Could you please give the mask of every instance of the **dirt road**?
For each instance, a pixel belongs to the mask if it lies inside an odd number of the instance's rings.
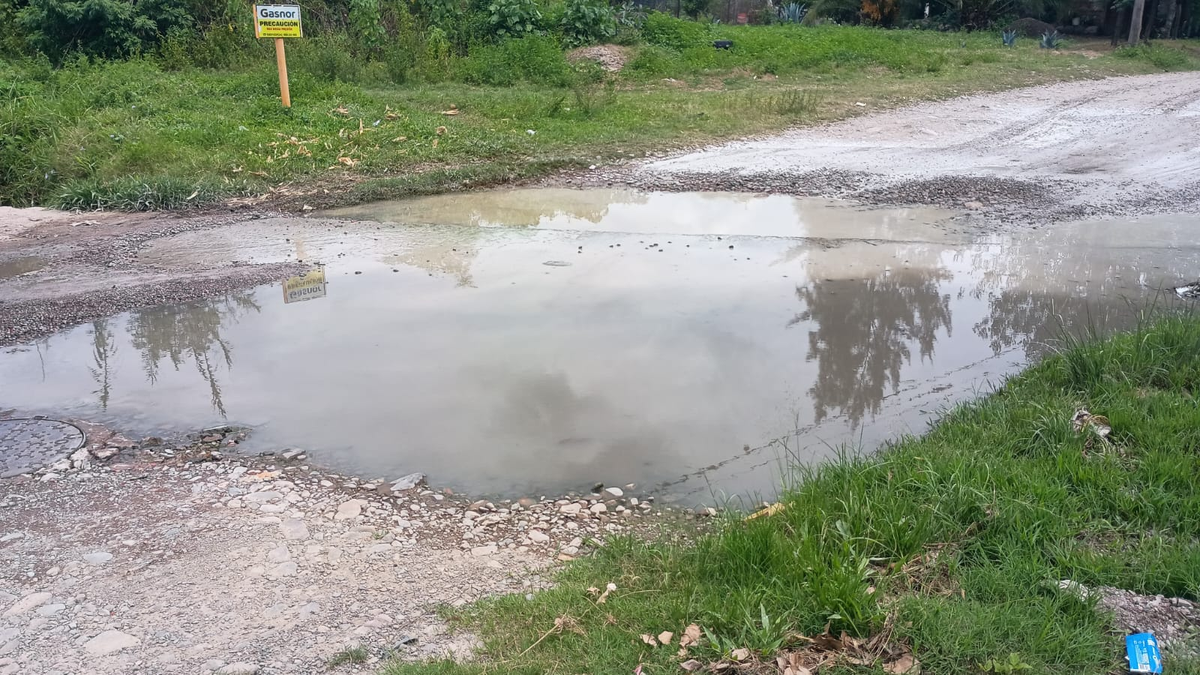
[[[674,189],[741,189],[857,198],[868,202],[935,204],[982,209],[1011,222],[1046,222],[1100,216],[1195,211],[1200,199],[1200,149],[1194,141],[1200,136],[1200,73],[1178,73],[1064,83],[960,98],[890,111],[874,112],[830,125],[801,129],[769,138],[734,142],[637,167],[625,180],[641,186]]]

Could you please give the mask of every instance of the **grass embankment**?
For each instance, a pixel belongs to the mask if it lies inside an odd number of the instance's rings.
[[[645,30],[646,44],[632,48],[632,60],[621,75],[598,79],[594,73],[577,74],[549,38],[529,38],[473,49],[470,56],[445,62],[440,83],[392,84],[382,63],[357,64],[332,44],[304,40],[290,42],[293,109],[281,110],[272,58],[267,45],[237,62],[254,64],[230,70],[165,70],[164,58],[105,63],[72,62],[58,69],[40,61],[0,61],[0,204],[129,209],[182,208],[237,195],[261,194],[276,188],[297,207],[304,203],[324,205],[444,190],[646,154],[653,151],[844,117],[882,106],[1041,82],[1197,67],[1191,52],[1166,45],[1104,54],[1039,50],[1032,39],[1006,50],[996,35],[881,30],[855,27],[714,27],[662,20],[659,31]],[[734,39],[732,50],[714,50],[711,39]]]
[[[387,675],[509,673],[631,673],[640,663],[644,674],[681,672],[677,637],[689,623],[701,625],[705,637],[687,655],[707,663],[729,659],[732,650],[746,648],[769,663],[780,649],[806,645],[793,635],[818,636],[826,627],[866,638],[892,625],[892,642],[908,644],[926,674],[978,673],[993,658],[1002,662],[999,672],[1094,674],[1125,672],[1122,641],[1090,603],[1053,587],[1059,579],[1197,599],[1200,593],[1200,318],[1175,315],[1114,339],[1078,344],[1019,375],[986,399],[955,408],[924,437],[904,439],[877,456],[846,459],[811,470],[782,498],[782,512],[746,522],[732,518],[690,546],[620,540],[563,569],[553,590],[483,602],[454,619],[480,634],[486,646],[479,665],[430,664],[389,666]],[[1094,423],[1077,432],[1071,421],[1080,408],[1108,418],[1112,431],[1105,442]],[[639,635],[675,632],[672,647],[648,647]],[[821,672],[882,672],[844,662],[822,668]],[[1168,662],[1169,673],[1200,673],[1197,662]],[[602,604],[586,589],[611,584],[617,587]]]

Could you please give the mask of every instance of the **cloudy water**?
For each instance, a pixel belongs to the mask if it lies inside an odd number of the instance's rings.
[[[433,483],[471,492],[513,496],[634,482],[681,498],[774,492],[782,456],[819,461],[846,444],[868,449],[900,434],[921,432],[939,409],[982,393],[1044,352],[1061,330],[1125,328],[1148,302],[1178,302],[1159,290],[1200,276],[1193,217],[1076,224],[977,241],[958,233],[949,213],[927,209],[874,209],[774,196],[583,191],[549,199],[545,191],[513,191],[365,207],[341,213],[380,222],[287,219],[179,235],[149,243],[142,260],[186,260],[211,251],[232,252],[248,262],[297,259],[325,262],[324,278],[293,279],[196,304],[150,308],[100,320],[0,354],[0,407],[109,420],[144,433],[233,422],[254,426],[250,448],[303,447],[321,464],[371,478],[425,471]]]

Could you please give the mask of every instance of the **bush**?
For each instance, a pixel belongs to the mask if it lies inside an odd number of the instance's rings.
[[[522,38],[505,40],[495,45],[476,45],[468,56],[458,62],[458,78],[467,83],[501,86],[508,86],[522,81],[553,86],[569,86],[572,82],[572,70],[559,46],[553,39],[543,36],[530,36]]]
[[[650,45],[640,49],[632,60],[628,63],[627,68],[630,72],[648,76],[659,76],[673,74],[680,70],[681,58],[677,51],[667,48]]]
[[[377,52],[382,49],[387,39],[387,34],[382,22],[382,18],[379,0],[350,0],[348,17],[354,36],[359,44],[368,50]]]
[[[27,33],[29,44],[57,63],[61,62],[69,52],[78,51],[89,56],[109,58],[127,57],[152,48],[167,34],[177,31],[194,29],[195,19],[188,4],[164,0],[142,0],[136,3],[124,0],[31,0],[29,6],[17,11],[17,24]]]
[[[497,39],[518,38],[539,32],[541,26],[542,16],[535,0],[491,0],[484,10],[485,22],[492,37]]]
[[[649,44],[681,50],[707,42],[709,26],[692,21],[677,19],[665,13],[655,12],[648,16],[642,29],[643,37]]]
[[[568,0],[560,24],[565,44],[570,47],[577,47],[607,41],[616,34],[616,21],[612,9],[606,4],[593,0]]]

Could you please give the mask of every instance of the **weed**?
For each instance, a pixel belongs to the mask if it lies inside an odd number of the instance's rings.
[[[360,664],[364,663],[370,658],[370,654],[368,650],[361,646],[344,648],[332,656],[327,661],[327,667],[331,669],[350,664]]]
[[[999,675],[1012,675],[1015,673],[1032,670],[1032,666],[1024,662],[1019,654],[1014,652],[1009,654],[1008,659],[990,659],[978,665],[979,669],[985,673],[991,673]]]
[[[1165,71],[1179,70],[1192,67],[1191,59],[1182,51],[1166,47],[1156,43],[1150,44],[1143,43],[1136,46],[1122,46],[1115,51],[1115,55],[1121,58],[1142,60],[1148,62]]]
[[[811,116],[817,111],[819,104],[818,96],[808,91],[797,89],[792,89],[781,93],[771,99],[771,108],[778,115],[795,118]]]

